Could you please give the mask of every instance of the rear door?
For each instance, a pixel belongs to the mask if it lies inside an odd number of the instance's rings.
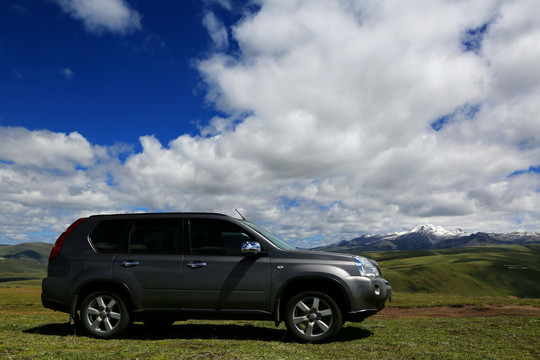
[[[270,311],[269,307],[270,279],[269,274],[270,267],[269,258],[265,254],[253,255],[244,255],[241,251],[241,244],[245,241],[253,240],[247,232],[238,226],[225,220],[203,219],[191,219],[187,222],[189,237],[190,253],[185,255],[184,259],[183,298],[183,308],[187,310],[235,310]]]
[[[156,219],[137,219],[133,221],[128,233],[125,237],[124,245],[122,251],[118,253],[113,262],[112,273],[113,278],[126,284],[130,289],[137,310],[152,309],[172,310],[180,308],[182,297],[182,285],[183,259],[181,243],[182,235],[182,220],[172,218]]]

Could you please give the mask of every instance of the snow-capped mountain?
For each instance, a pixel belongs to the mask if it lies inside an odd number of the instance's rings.
[[[468,234],[459,228],[453,231],[449,231],[442,227],[430,224],[421,224],[413,228],[409,233],[415,233],[415,232],[428,234],[432,234],[439,237],[447,237],[464,236]]]
[[[500,245],[533,243],[540,242],[540,233],[515,232],[507,233],[485,233],[479,232],[470,234],[458,228],[452,231],[447,230],[443,227],[429,224],[421,224],[408,231],[382,235],[366,235],[350,240],[344,240],[338,243],[318,248],[316,250],[349,251],[371,251],[436,249],[475,246],[488,245]]]

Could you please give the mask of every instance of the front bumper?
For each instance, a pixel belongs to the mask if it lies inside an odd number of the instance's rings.
[[[347,321],[354,322],[361,322],[367,318],[378,313],[378,312],[383,309],[370,309],[366,310],[362,310],[353,312],[349,312],[347,315]]]
[[[359,322],[375,314],[384,308],[386,301],[392,299],[392,288],[384,278],[352,277],[349,282],[352,296],[350,310],[347,315],[347,321]]]

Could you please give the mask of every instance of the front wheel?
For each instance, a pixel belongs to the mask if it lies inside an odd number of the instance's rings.
[[[83,301],[81,307],[81,320],[84,327],[91,336],[104,339],[116,337],[120,335],[126,330],[130,323],[130,314],[122,298],[113,292],[103,291],[95,292],[87,296]]]
[[[301,341],[313,343],[327,340],[335,336],[340,331],[342,324],[342,317],[341,312],[335,301],[329,296],[323,293],[315,291],[309,291],[300,293],[289,300],[286,305],[285,312],[285,323],[290,334],[296,339]]]

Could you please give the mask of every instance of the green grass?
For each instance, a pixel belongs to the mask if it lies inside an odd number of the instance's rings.
[[[537,344],[537,338],[540,334],[540,318],[516,318],[506,317],[390,319],[374,316],[359,324],[346,324],[336,341],[331,343],[315,345],[294,343],[288,340],[283,326],[276,328],[270,322],[200,321],[177,322],[171,328],[161,331],[150,331],[141,324],[135,324],[124,339],[110,340],[96,340],[77,333],[67,322],[67,314],[54,312],[43,308],[39,302],[40,288],[10,286],[0,288],[0,359],[227,359],[464,359],[536,359],[540,357],[540,349]],[[423,306],[426,300],[424,295],[407,294],[402,300],[410,306]],[[445,303],[433,294],[429,301]],[[480,304],[489,298],[476,298],[475,303]],[[504,299],[513,302],[520,299]]]
[[[283,325],[276,329],[271,322],[195,321],[178,322],[170,328],[159,332],[149,330],[141,324],[135,324],[123,339],[105,341],[90,338],[74,330],[68,323],[68,315],[43,308],[40,302],[40,279],[45,276],[45,267],[26,266],[21,259],[0,260],[0,278],[11,280],[0,282],[0,359],[277,359],[536,359],[540,358],[540,350],[537,339],[540,334],[540,318],[534,317],[410,318],[399,319],[374,316],[359,324],[346,324],[336,341],[318,345],[300,344],[289,341]],[[368,254],[378,261],[395,291],[393,302],[389,307],[402,308],[422,308],[442,306],[458,307],[469,304],[479,309],[486,305],[540,306],[539,283],[540,245],[512,246],[402,252],[391,252]]]
[[[383,271],[384,276],[395,290],[399,292],[416,292],[472,296],[508,296],[540,298],[540,244],[491,247],[475,247],[456,249],[388,252],[364,254],[378,261]]]

